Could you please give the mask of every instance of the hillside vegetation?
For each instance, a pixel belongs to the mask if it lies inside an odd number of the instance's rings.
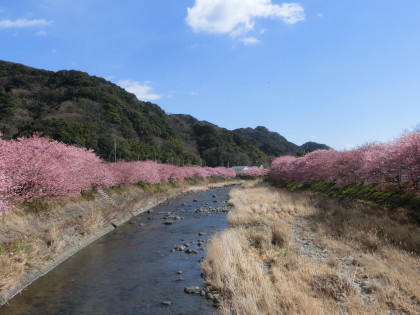
[[[215,166],[268,164],[271,157],[304,151],[279,135],[272,140],[272,134],[268,134],[255,140],[253,136],[239,132],[233,132],[204,121],[200,121],[188,115],[167,115],[158,105],[138,100],[135,95],[106,80],[80,71],[66,70],[55,72],[37,69],[10,62],[0,61],[0,131],[6,139],[32,135],[35,131],[64,143],[92,149],[102,158],[109,161],[117,159],[134,160],[154,160],[158,162],[181,165],[188,164]],[[114,154],[114,139],[117,145],[116,156]]]

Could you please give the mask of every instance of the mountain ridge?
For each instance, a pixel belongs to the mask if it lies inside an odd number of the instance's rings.
[[[117,85],[102,78],[90,75],[84,72],[73,70],[61,70],[56,72],[29,67],[24,65],[0,60],[0,132],[7,138],[15,138],[21,136],[28,136],[38,132],[62,142],[95,150],[98,155],[106,160],[111,160],[115,142],[117,146],[117,158],[128,160],[139,160],[152,159],[164,163],[222,166],[261,164],[268,165],[272,157],[288,154],[302,154],[304,149],[288,141],[283,137],[263,127],[240,129],[249,130],[247,134],[236,130],[232,131],[208,122],[199,120],[190,115],[182,114],[167,114],[156,104],[138,100],[134,94],[128,92]],[[258,141],[248,134],[252,134],[251,130],[255,130],[261,135]]]

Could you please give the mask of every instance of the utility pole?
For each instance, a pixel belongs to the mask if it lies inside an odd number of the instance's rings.
[[[117,154],[116,156],[117,152],[116,154],[117,150],[116,138],[114,135],[114,162],[116,162],[117,158]]]

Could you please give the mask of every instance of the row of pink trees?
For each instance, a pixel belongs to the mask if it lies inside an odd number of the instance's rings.
[[[239,175],[244,177],[248,177],[252,178],[265,176],[268,174],[269,170],[270,169],[266,169],[257,167],[251,167],[246,169],[245,169],[240,172]]]
[[[409,193],[420,195],[420,132],[413,132],[402,136],[397,140],[387,143],[378,143],[365,146],[355,150],[340,152],[332,150],[318,150],[301,157],[286,156],[275,159],[272,164],[269,175],[271,179],[302,183],[315,180],[318,181],[329,181],[341,185],[345,185],[357,182],[361,182],[366,184],[395,185]]]
[[[235,171],[226,168],[192,167],[181,167],[170,165],[159,164],[152,161],[138,162],[128,162],[106,163],[89,150],[68,145],[43,137],[36,135],[30,138],[19,138],[15,140],[0,140],[0,215],[9,210],[11,205],[40,198],[50,200],[65,196],[76,196],[82,191],[139,183],[147,183],[151,184],[181,181],[188,178],[222,177],[235,178]]]

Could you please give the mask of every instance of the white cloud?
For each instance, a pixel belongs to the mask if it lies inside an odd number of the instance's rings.
[[[248,46],[251,45],[256,45],[260,43],[260,40],[254,37],[243,37],[245,38],[241,38],[241,40],[244,44]]]
[[[187,24],[192,27],[193,31],[223,34],[228,34],[235,38],[254,29],[255,21],[256,18],[276,18],[281,20],[287,24],[294,24],[305,19],[303,7],[299,4],[293,3],[272,4],[271,0],[196,0],[195,4],[192,8],[188,8],[188,15],[186,19]]]
[[[135,94],[139,100],[147,101],[160,99],[162,95],[154,94],[152,92],[153,88],[148,85],[148,82],[143,83],[143,84],[137,81],[127,80],[123,80],[116,83],[120,86],[129,92]]]
[[[52,21],[48,21],[43,19],[35,19],[31,20],[25,19],[18,19],[14,20],[6,19],[4,20],[0,20],[0,29],[15,28],[39,27],[51,25]]]
[[[319,13],[316,15],[320,18],[323,18],[324,16],[324,14],[323,13]]]

